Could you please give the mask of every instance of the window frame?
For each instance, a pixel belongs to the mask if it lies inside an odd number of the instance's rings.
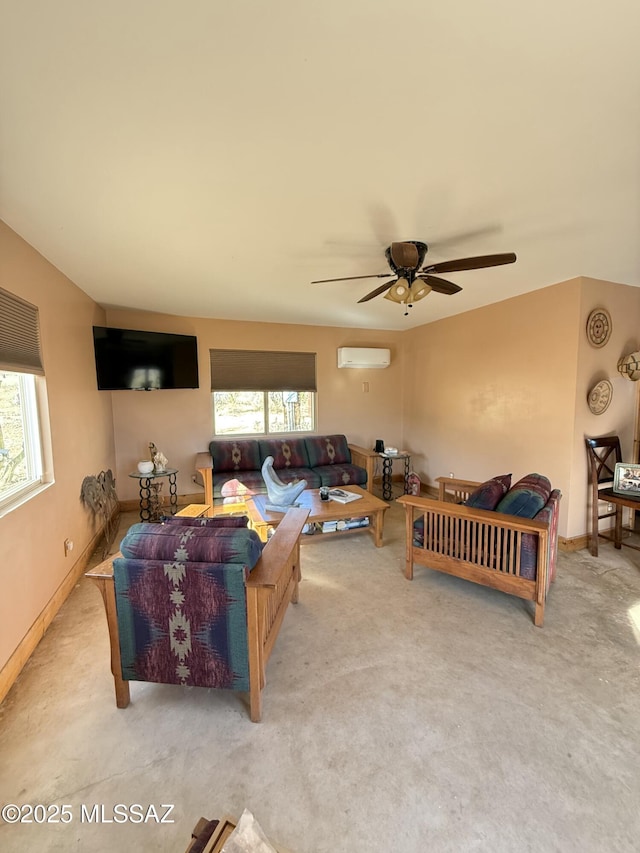
[[[18,377],[20,391],[22,430],[28,479],[0,492],[0,518],[21,505],[50,485],[52,478],[48,476],[46,461],[50,455],[48,425],[46,418],[46,392],[44,377],[28,372],[3,369],[2,372]]]
[[[287,387],[286,389],[274,389],[257,391],[248,389],[236,389],[232,391],[228,389],[212,390],[211,394],[212,398],[213,434],[216,438],[237,438],[246,439],[263,437],[311,435],[316,432],[317,422],[317,407],[318,395],[317,391],[299,391]],[[218,433],[216,429],[216,414],[215,393],[261,393],[263,397],[263,412],[265,430],[261,432],[245,432],[239,433],[222,432]],[[296,393],[307,393],[312,395],[312,411],[313,423],[310,429],[290,431],[291,430],[273,431],[269,430],[269,393],[285,393],[287,392]]]

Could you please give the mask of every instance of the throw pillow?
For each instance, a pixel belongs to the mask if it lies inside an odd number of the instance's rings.
[[[492,511],[495,510],[499,503],[508,492],[511,482],[511,474],[505,475],[498,475],[480,485],[469,497],[464,503],[464,505],[475,508]]]
[[[544,507],[548,500],[551,492],[551,485],[549,479],[535,472],[524,477],[515,484],[498,504],[496,508],[497,512],[529,518],[534,518],[539,511]]]

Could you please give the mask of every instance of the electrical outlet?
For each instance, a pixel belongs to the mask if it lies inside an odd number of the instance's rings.
[[[449,476],[450,478],[454,478],[454,472],[449,472]]]
[[[72,551],[74,547],[74,542],[70,539],[68,538],[64,540],[64,549],[65,557]]]
[[[609,503],[607,505],[607,510],[608,512],[612,512],[614,511],[614,507],[613,504]]]

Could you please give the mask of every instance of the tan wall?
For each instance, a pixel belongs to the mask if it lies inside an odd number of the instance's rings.
[[[570,514],[568,522],[568,536],[577,536],[588,530],[587,517],[589,501],[587,480],[588,474],[587,458],[584,438],[615,434],[620,436],[624,461],[633,461],[634,424],[636,415],[638,383],[624,378],[617,370],[617,359],[640,348],[640,289],[632,287],[588,278],[582,280],[579,322],[579,347],[576,377],[575,420],[572,473],[570,485]],[[597,348],[589,344],[586,333],[588,315],[596,308],[607,308],[613,322],[611,337],[605,346]],[[589,391],[599,381],[607,377],[613,384],[613,398],[604,414],[595,415],[590,411],[587,401]]]
[[[78,288],[5,225],[0,222],[0,286],[38,306],[39,310],[49,406],[55,482],[48,489],[0,519],[0,669],[4,666],[81,555],[95,532],[90,516],[80,503],[79,494],[84,477],[115,465],[111,400],[96,390],[91,325],[104,322],[104,312]],[[72,538],[75,549],[65,558],[63,543],[65,538]]]
[[[579,341],[577,320],[580,307],[580,279],[576,279],[407,331],[405,335],[405,443],[414,455],[414,465],[423,482],[433,483],[434,478],[453,472],[456,477],[483,480],[493,475],[512,472],[514,479],[535,471],[545,474],[567,497],[571,480],[571,454],[567,451],[573,444],[576,368]],[[560,528],[562,536],[567,527],[568,501],[563,501]]]
[[[317,352],[318,414],[316,433],[344,433],[350,442],[373,448],[375,438],[383,438],[388,445],[402,443],[402,332],[378,331],[191,318],[112,309],[106,313],[109,326],[197,335],[198,340],[200,388],[195,390],[169,390],[149,392],[100,392],[112,397],[116,443],[118,493],[121,499],[136,499],[138,483],[127,475],[135,469],[137,461],[148,456],[148,443],[152,440],[168,459],[170,466],[178,468],[178,494],[194,494],[200,489],[192,482],[195,453],[206,450],[212,437],[212,409],[210,385],[209,348],[233,348]],[[337,369],[337,348],[342,346],[385,347],[391,349],[391,367],[384,369]],[[369,392],[363,392],[363,382],[369,382]]]

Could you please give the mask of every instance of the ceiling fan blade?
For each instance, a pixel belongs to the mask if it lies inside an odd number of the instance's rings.
[[[382,274],[377,274],[356,276],[339,278],[335,278],[324,280],[316,280],[311,282],[312,284],[354,280],[360,279],[375,278],[388,278],[392,277],[393,273],[384,273]]]
[[[463,289],[458,285],[432,275],[421,275],[416,277],[430,285],[433,291],[448,295],[452,295],[461,291]]]
[[[429,241],[429,247],[432,252],[437,251],[440,255],[447,247],[454,246],[460,243],[477,240],[479,238],[500,233],[503,229],[499,223],[492,224],[451,234],[440,239],[434,239]]]
[[[394,281],[386,282],[379,286],[360,299],[359,298],[358,303],[362,303],[368,301],[381,294],[386,290],[388,290],[393,284],[397,282],[397,279],[392,280]]]
[[[506,253],[502,254],[488,255],[461,259],[424,266],[420,273],[446,273],[490,267],[516,262],[516,257],[515,253]]]

